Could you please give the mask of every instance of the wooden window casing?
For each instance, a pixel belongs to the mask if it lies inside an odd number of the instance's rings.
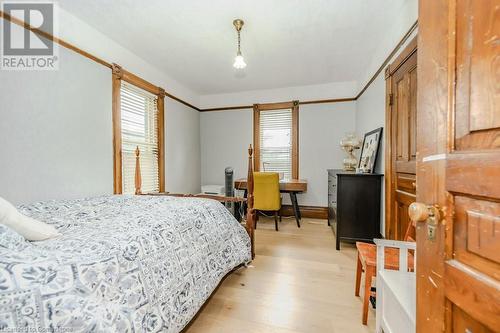
[[[114,194],[122,194],[123,183],[122,170],[122,140],[121,117],[121,106],[120,97],[122,80],[137,87],[157,96],[157,101],[158,115],[157,119],[158,123],[158,156],[159,192],[165,192],[165,156],[164,149],[165,145],[164,124],[164,101],[165,93],[164,89],[158,87],[127,71],[122,69],[119,65],[112,64],[112,112],[113,134],[113,164],[114,186]]]
[[[256,104],[253,105],[254,115],[254,120],[253,118],[254,125],[253,140],[255,153],[254,156],[254,171],[260,171],[260,159],[261,155],[260,146],[260,116],[261,112],[274,110],[291,109],[292,111],[292,128],[291,132],[292,150],[292,162],[291,169],[292,179],[299,179],[299,114],[298,116],[299,108],[299,101],[291,101],[291,102]]]

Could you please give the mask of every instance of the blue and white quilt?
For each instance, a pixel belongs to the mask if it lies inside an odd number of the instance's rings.
[[[7,227],[0,224],[0,331],[67,332],[180,332],[193,317],[227,273],[237,266],[251,260],[250,240],[245,230],[219,202],[203,199],[160,196],[104,196],[77,200],[43,202],[17,207],[21,213],[55,226],[62,235],[55,239],[37,242],[29,242]]]

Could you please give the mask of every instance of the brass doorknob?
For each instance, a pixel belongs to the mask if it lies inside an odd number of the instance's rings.
[[[430,218],[435,222],[439,221],[440,217],[439,209],[435,206],[428,205],[417,202],[413,202],[409,207],[408,212],[410,219],[416,222],[422,222],[426,221]]]

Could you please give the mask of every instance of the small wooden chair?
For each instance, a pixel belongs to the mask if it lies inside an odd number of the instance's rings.
[[[372,280],[376,276],[377,268],[377,247],[375,244],[360,242],[356,242],[358,253],[355,290],[355,296],[359,296],[362,272],[365,272],[365,286],[363,303],[362,322],[365,326],[367,324],[368,312],[368,308],[370,296]],[[393,248],[385,248],[385,269],[398,270],[399,268],[399,249]],[[415,242],[415,223],[410,219],[405,235],[404,240]],[[414,270],[414,256],[409,252],[408,264],[409,270]]]

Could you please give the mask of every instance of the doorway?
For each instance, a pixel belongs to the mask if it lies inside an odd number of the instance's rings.
[[[386,125],[387,129],[385,151],[386,161],[385,165],[386,185],[385,191],[386,203],[385,209],[386,213],[385,238],[390,239],[403,240],[407,228],[409,223],[408,210],[409,205],[416,200],[416,142],[417,138],[416,131],[417,107],[417,37],[414,37],[404,50],[386,69]]]

